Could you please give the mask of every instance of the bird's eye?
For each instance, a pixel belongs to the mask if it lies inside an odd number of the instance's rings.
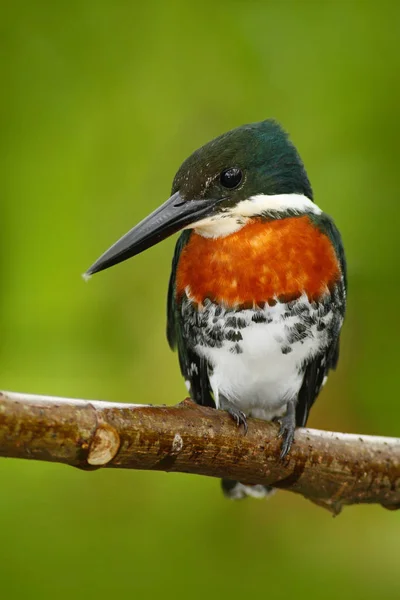
[[[226,188],[231,189],[235,188],[239,185],[242,180],[243,176],[242,170],[236,167],[232,167],[226,169],[221,172],[220,177],[220,181],[222,185]]]

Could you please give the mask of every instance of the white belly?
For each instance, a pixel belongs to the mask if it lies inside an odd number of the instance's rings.
[[[291,310],[289,317],[286,304],[277,303],[274,307],[266,307],[263,311],[268,320],[264,323],[251,321],[255,311],[247,310],[241,311],[235,315],[244,320],[247,326],[237,330],[242,338],[239,343],[225,340],[222,347],[209,347],[201,345],[196,346],[196,351],[207,359],[212,368],[210,375],[210,381],[215,400],[218,408],[220,394],[231,401],[247,415],[269,420],[285,412],[287,401],[296,398],[302,384],[304,371],[304,363],[317,354],[327,343],[326,330],[317,331],[317,324],[311,325],[297,340],[293,340],[293,328],[299,321],[299,316]],[[314,310],[303,295],[296,303],[308,304],[308,315]],[[328,313],[324,318],[327,324],[333,313]]]

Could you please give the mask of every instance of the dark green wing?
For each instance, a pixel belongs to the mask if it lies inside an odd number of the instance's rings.
[[[316,399],[323,385],[324,379],[327,376],[330,369],[335,369],[337,364],[339,353],[339,339],[337,338],[326,351],[325,353],[317,355],[306,367],[302,385],[298,396],[298,400],[296,406],[296,425],[302,427],[306,425],[310,410]]]
[[[176,273],[181,253],[190,238],[191,231],[184,231],[179,237],[175,248],[169,284],[167,303],[167,336],[168,342],[172,350],[178,349],[178,353],[181,372],[185,379],[190,385],[190,394],[193,400],[197,403],[206,406],[215,406],[211,393],[207,365],[204,359],[198,356],[194,349],[190,347],[190,322],[184,323],[181,308],[181,303],[177,303],[175,290],[176,286]],[[196,307],[192,310],[195,314]]]
[[[175,296],[176,273],[181,253],[189,240],[191,231],[185,230],[179,237],[176,244],[173,257],[169,282],[167,301],[167,338],[169,345],[172,350],[175,350],[177,345],[177,339],[180,333],[178,329],[179,314]]]
[[[296,425],[301,426],[305,425],[311,408],[317,397],[322,387],[324,379],[331,369],[335,369],[338,363],[340,330],[345,315],[347,287],[347,270],[343,243],[339,232],[331,218],[323,214],[311,218],[317,227],[329,237],[335,249],[341,267],[342,277],[331,291],[330,301],[332,306],[333,316],[329,333],[331,342],[324,352],[314,357],[312,361],[307,364],[296,407]]]

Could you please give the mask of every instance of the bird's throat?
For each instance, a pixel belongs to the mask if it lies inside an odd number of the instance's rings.
[[[225,237],[242,229],[245,225],[249,223],[250,219],[246,217],[241,217],[226,213],[204,219],[196,223],[193,228],[197,235],[206,238],[211,238],[216,239]]]
[[[248,198],[227,209],[209,217],[203,219],[190,225],[188,228],[195,230],[197,234],[207,238],[217,238],[224,237],[238,231],[252,220],[265,215],[269,215],[273,218],[282,218],[287,215],[321,214],[321,210],[313,201],[301,194],[281,194],[275,195],[259,194]]]

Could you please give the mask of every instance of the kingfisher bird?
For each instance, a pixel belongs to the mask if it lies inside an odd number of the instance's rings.
[[[183,162],[174,179],[170,198],[119,240],[87,270],[87,277],[134,256],[175,233],[180,232],[172,262],[167,304],[167,336],[170,347],[178,350],[180,368],[191,397],[196,403],[226,411],[247,432],[247,417],[279,421],[282,459],[290,452],[296,426],[305,426],[311,408],[327,378],[328,372],[336,367],[339,353],[339,337],[345,313],[346,297],[346,264],[341,236],[331,217],[324,213],[314,201],[312,189],[303,162],[287,134],[274,119],[239,126],[219,136],[195,151]],[[268,485],[249,485],[224,479],[221,484],[225,495],[234,499],[266,496],[273,490]]]

